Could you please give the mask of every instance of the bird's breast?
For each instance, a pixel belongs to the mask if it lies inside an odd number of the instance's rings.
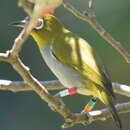
[[[52,48],[51,45],[47,45],[42,51],[41,49],[41,53],[44,60],[50,69],[56,76],[64,86],[68,88],[77,87],[82,88],[84,85],[82,81],[82,78],[78,72],[71,67],[66,65],[62,63],[54,56],[52,52]]]

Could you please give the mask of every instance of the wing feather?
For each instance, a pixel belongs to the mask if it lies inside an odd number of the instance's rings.
[[[54,43],[52,46],[52,50],[57,59],[62,62],[62,63],[67,65],[78,71],[81,75],[87,79],[91,80],[91,81],[100,86],[104,88],[108,93],[114,97],[114,94],[112,89],[112,85],[108,75],[107,74],[105,70],[99,64],[96,58],[92,48],[91,47],[85,40],[70,32],[65,30],[63,35],[58,36],[54,41]]]

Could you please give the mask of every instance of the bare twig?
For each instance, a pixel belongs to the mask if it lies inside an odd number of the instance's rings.
[[[21,81],[14,81],[4,80],[0,80],[0,90],[8,90],[13,92],[24,91],[29,91],[33,90],[29,85]],[[91,121],[101,120],[105,120],[111,117],[111,115],[108,109],[109,108],[103,108],[105,109],[95,110],[90,112],[90,115],[93,117]],[[85,123],[88,122],[88,119],[86,115],[84,114],[83,114],[78,113],[74,114],[74,119],[68,122],[67,122],[63,125],[61,126],[64,128],[72,127],[73,125],[81,123]],[[130,97],[130,86],[128,86],[121,84],[117,83],[113,83],[113,86],[114,92]],[[41,81],[42,84],[49,90],[57,90],[65,88],[60,84],[58,80],[53,80],[55,81]],[[126,102],[128,103],[123,103],[115,105],[116,108],[118,112],[122,114],[122,113],[126,113],[130,112],[130,102]]]
[[[65,128],[73,126],[75,124],[88,122],[88,116],[85,114],[75,114],[70,111],[61,100],[52,96],[47,90],[46,87],[49,89],[52,89],[51,86],[56,89],[60,89],[64,87],[57,81],[46,82],[43,82],[43,86],[35,77],[34,78],[30,72],[29,68],[23,64],[23,63],[19,57],[19,53],[25,41],[28,37],[31,31],[36,23],[38,16],[36,16],[36,17],[29,22],[29,23],[16,39],[14,42],[12,49],[8,51],[5,53],[0,53],[0,61],[4,61],[10,63],[14,69],[15,70],[16,70],[27,84],[20,83],[24,86],[15,89],[18,84],[18,82],[14,84],[10,81],[4,81],[0,84],[0,88],[1,90],[5,90],[5,86],[11,86],[9,89],[9,87],[6,89],[14,92],[28,90],[32,90],[34,91],[45,101],[54,109],[61,115],[63,116],[66,122],[62,127]],[[101,25],[97,23],[93,10],[92,11],[93,5],[93,0],[89,0],[89,11],[85,13],[85,15],[80,13],[74,8],[68,4],[64,2],[64,6],[76,16],[81,19],[89,23],[100,35],[119,51],[122,56],[129,62],[130,60],[129,55],[121,45],[121,44],[116,41],[103,29]],[[111,116],[107,109],[101,109],[103,110],[89,112],[93,117],[92,121],[97,120],[103,120]],[[130,103],[125,103],[116,105],[117,110],[120,112],[129,112],[130,110]],[[123,94],[125,95],[127,93],[127,96],[130,96],[128,91],[126,91],[126,85],[124,88],[123,85],[121,85],[116,83],[113,85],[117,86],[121,89],[113,89],[118,93]],[[24,6],[25,10],[27,13],[31,15],[30,10],[26,9],[27,7],[32,8],[32,6],[28,5],[29,6]]]
[[[33,91],[33,89],[26,83],[22,81],[16,81],[4,80],[0,80],[0,90],[4,90],[13,92],[26,91]],[[60,83],[58,80],[54,80],[52,81],[41,81],[40,83],[44,86],[46,86],[44,87],[48,90],[59,90],[64,88],[65,87],[61,84]]]
[[[92,0],[88,0],[88,8],[91,9],[93,8],[94,1]]]
[[[130,86],[129,86],[122,84],[116,83],[112,83],[113,89],[115,93],[126,96],[130,97]]]
[[[111,117],[110,110],[109,112],[108,108],[104,108],[104,109],[97,110],[89,112],[89,113],[92,117],[91,123],[92,122],[98,120],[104,121]],[[74,124],[85,123],[89,122],[88,121],[88,119],[86,119],[86,115],[85,114],[81,115],[83,114],[76,114],[76,118],[75,122],[69,123],[65,123],[63,127],[64,128],[72,127]],[[115,107],[119,114],[120,113],[121,114],[130,112],[130,102],[126,102],[128,103],[124,103],[115,105]]]
[[[9,52],[8,54],[8,52],[6,53],[0,53],[0,61],[7,61],[8,59],[7,60]]]
[[[14,92],[25,91],[31,91],[33,90],[29,85],[22,81],[16,81],[4,80],[0,80],[0,90],[6,90]],[[118,94],[123,95],[129,97],[130,97],[130,86],[113,82],[112,84],[114,92]],[[57,80],[53,80],[51,81],[41,81],[40,83],[48,90],[60,90],[66,88]]]
[[[121,54],[128,63],[130,63],[130,55],[124,48],[120,43],[121,42],[116,41],[107,31],[106,33],[106,30],[101,26],[102,25],[97,22],[94,10],[91,8],[86,11],[85,14],[82,14],[71,5],[67,3],[64,1],[63,3],[64,7],[74,15],[80,19],[84,21],[89,23],[94,30],[97,31],[98,34],[110,44]],[[91,7],[93,6],[93,4],[91,5],[92,4],[88,5]]]
[[[18,5],[19,7],[23,8],[26,13],[30,16],[32,15],[33,11],[33,4],[26,0],[19,0]]]
[[[12,50],[11,50],[4,54],[5,53],[0,53],[0,60],[5,61],[11,64],[15,71],[16,70],[24,80],[41,98],[42,99],[48,103],[49,105],[50,106],[63,116],[65,120],[73,120],[75,119],[75,115],[72,113],[70,111],[61,101],[49,94],[49,93],[45,87],[34,77],[31,74],[29,68],[24,65],[20,59],[18,55],[20,48],[22,45],[24,41],[23,39],[21,42],[21,40],[15,40],[14,46],[12,48]],[[19,34],[18,39],[20,38],[19,37],[24,36],[21,38],[26,39],[27,37],[27,35],[21,35],[24,33],[20,33],[20,36]],[[16,50],[16,52],[12,52],[15,50]]]
[[[5,53],[0,53],[0,60],[3,61],[10,63],[14,69],[15,70],[17,71],[24,80],[41,98],[49,104],[49,106],[53,107],[57,112],[63,116],[65,120],[73,120],[75,116],[74,114],[70,112],[70,111],[61,101],[49,94],[49,93],[45,87],[34,77],[32,75],[30,72],[29,68],[24,65],[19,57],[19,53],[22,47],[22,46],[29,35],[30,32],[27,32],[29,25],[27,25],[18,36],[15,40],[11,50],[10,50]],[[35,22],[36,21],[32,21],[30,22]],[[31,24],[33,23],[29,23]]]
[[[26,40],[29,35],[30,34],[26,34],[25,31],[25,29],[23,29],[19,35],[15,40],[11,50],[11,55],[16,56],[18,55],[21,49],[22,45],[23,45],[25,40]]]

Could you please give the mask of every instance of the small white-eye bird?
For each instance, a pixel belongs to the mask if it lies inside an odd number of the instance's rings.
[[[122,127],[120,119],[115,108],[113,104],[113,98],[115,98],[115,96],[112,89],[112,85],[110,80],[104,68],[97,61],[95,52],[87,41],[75,34],[64,27],[55,16],[51,15],[47,15],[42,18],[43,19],[38,19],[38,22],[36,27],[32,30],[31,35],[33,37],[37,44],[44,60],[50,69],[56,76],[63,85],[67,88],[75,88],[77,89],[77,93],[84,95],[91,95],[96,98],[97,98],[103,103],[108,106],[108,107],[117,126],[120,128]],[[11,25],[19,27],[25,27],[23,26],[29,22],[28,18],[24,19],[24,20],[16,22]]]

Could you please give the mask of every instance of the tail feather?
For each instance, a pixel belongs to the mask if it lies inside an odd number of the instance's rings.
[[[113,105],[112,101],[109,101],[109,109],[112,115],[113,121],[114,119],[116,125],[120,130],[122,128],[122,124],[117,112],[114,105]]]

